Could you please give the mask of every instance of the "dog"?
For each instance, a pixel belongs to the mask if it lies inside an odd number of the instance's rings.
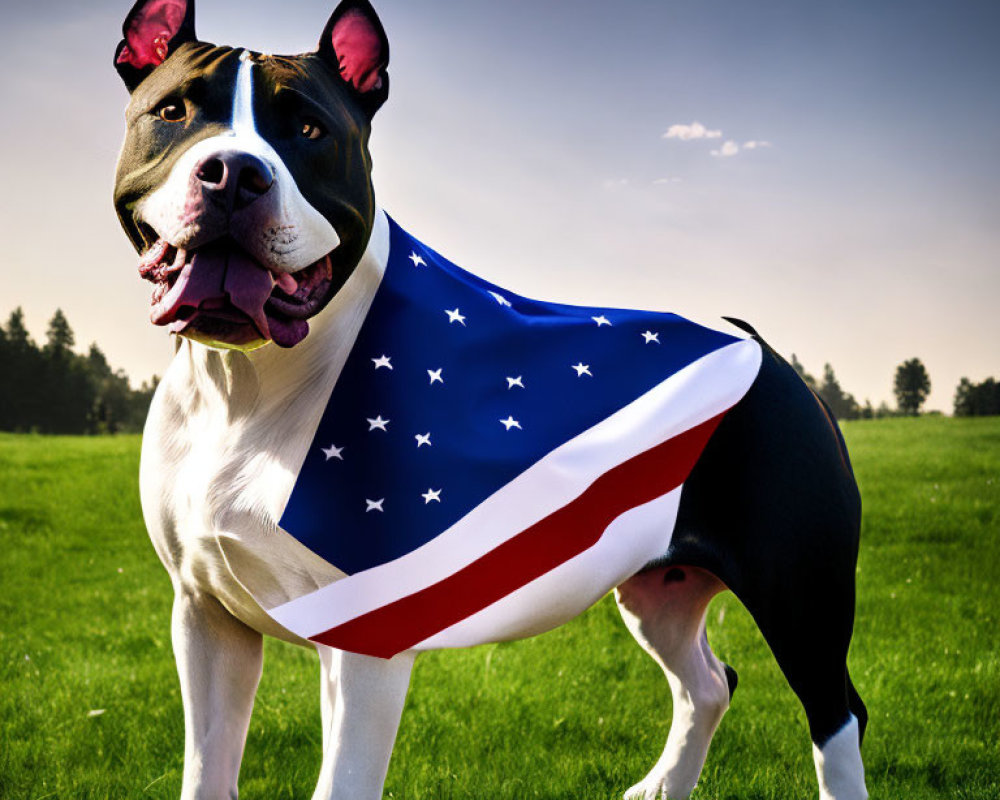
[[[735,337],[670,318],[534,303],[463,273],[400,229],[374,202],[368,141],[373,116],[388,97],[388,40],[367,0],[344,0],[332,13],[315,52],[284,58],[198,41],[192,0],[139,0],[126,18],[113,62],[131,94],[114,192],[117,214],[140,257],[140,274],[153,283],[152,321],[178,335],[178,351],[157,390],[143,437],[140,484],[145,525],[175,588],[171,629],[186,718],[182,798],[233,798],[267,635],[317,649],[322,667],[323,762],[313,800],[379,798],[417,651],[529,635],[569,619],[613,588],[628,630],[664,670],[673,694],[673,720],[662,757],[625,798],[686,798],[696,786],[712,736],[736,689],[736,672],[712,654],[704,619],[710,598],[729,588],[751,612],[808,717],[821,800],[867,798],[860,747],[868,715],[845,666],[853,624],[861,504],[844,442],[827,407],[748,325]],[[389,400],[446,389],[457,367],[422,364],[419,391],[370,388],[403,372],[395,352],[354,352],[375,318],[413,313],[415,329],[401,338],[439,342],[476,332],[471,308],[499,322],[516,315],[583,337],[630,334],[634,347],[660,353],[659,324],[700,347],[694,364],[675,368],[689,388],[670,396],[669,409],[697,403],[663,464],[642,437],[597,476],[577,474],[564,455],[601,461],[646,427],[622,427],[618,413],[549,451],[533,455],[530,470],[565,498],[565,509],[531,517],[537,499],[519,475],[505,486],[506,505],[490,507],[492,496],[459,521],[446,515],[455,489],[429,488],[393,518],[392,503],[351,474],[358,505],[317,523],[308,503],[333,493],[315,470],[347,466],[357,447],[334,439],[345,410],[367,391]],[[395,519],[397,527],[419,529],[422,511],[445,514],[449,535],[470,519],[479,532],[514,524],[536,533],[557,518],[567,553],[508,587],[507,575],[523,568],[519,537],[464,557],[458,592],[433,595],[453,578],[433,573],[453,553],[422,539],[402,557],[391,539],[375,557],[357,553],[360,526]],[[470,297],[425,322],[405,282],[425,274]],[[612,504],[630,495],[597,529],[623,528],[617,545],[573,536],[596,525],[577,500],[601,491]],[[491,412],[489,436],[501,452],[530,426],[526,417]],[[490,469],[482,450],[460,437],[451,454],[462,487],[467,473]],[[512,370],[484,402],[513,403],[532,382]],[[399,421],[372,408],[356,441],[375,441]],[[402,456],[368,457],[364,481],[402,470]],[[601,368],[579,360],[564,377],[597,387]],[[432,574],[425,586],[412,586],[407,564],[421,555]],[[413,453],[432,453],[431,433],[415,428]],[[721,359],[722,384],[698,371],[705,360]],[[576,403],[558,400],[557,425],[574,418]],[[634,410],[656,392],[642,385],[628,402]],[[681,450],[690,463],[667,483],[667,477]],[[378,299],[394,274],[391,302]],[[501,346],[481,338],[478,353]],[[432,624],[412,611],[440,614]]]

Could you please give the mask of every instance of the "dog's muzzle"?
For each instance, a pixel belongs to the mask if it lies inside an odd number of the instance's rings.
[[[139,268],[141,276],[154,283],[150,318],[153,323],[206,343],[235,347],[251,347],[272,340],[281,347],[291,347],[306,337],[309,329],[307,319],[319,309],[331,284],[332,270],[329,255],[293,275],[264,268],[231,241],[214,243],[190,252],[177,249],[161,238],[143,256]]]
[[[198,217],[200,232],[190,250],[177,247],[161,236],[142,256],[139,266],[140,275],[154,284],[150,317],[153,323],[210,345],[249,349],[271,340],[283,347],[291,347],[304,339],[309,330],[307,319],[320,309],[332,283],[332,268],[329,254],[293,274],[258,262],[229,233],[256,217],[275,180],[274,171],[265,161],[251,154],[233,150],[214,153],[195,168],[191,181],[191,194],[186,211]]]

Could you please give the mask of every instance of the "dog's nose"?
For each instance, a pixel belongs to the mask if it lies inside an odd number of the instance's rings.
[[[273,184],[275,176],[273,168],[261,158],[249,153],[237,151],[228,151],[213,154],[200,163],[196,169],[196,177],[202,185],[203,189],[214,195],[225,205],[228,212],[242,209],[249,205],[267,192]]]

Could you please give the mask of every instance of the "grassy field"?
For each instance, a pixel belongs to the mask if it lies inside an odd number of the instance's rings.
[[[138,438],[49,438],[0,435],[0,798],[175,798],[179,795],[183,734],[180,702],[169,642],[170,585],[144,534],[137,496]],[[872,798],[995,800],[1000,796],[1000,530],[1000,420],[927,418],[854,423],[845,426],[865,504],[857,626],[849,664],[872,716],[864,752]],[[589,612],[558,631],[525,642],[428,655],[418,661],[386,789],[393,798],[616,798],[651,767],[665,739],[670,716],[670,691],[654,663],[633,644],[608,597]],[[809,798],[817,794],[804,715],[745,611],[731,595],[722,595],[710,608],[710,635],[715,651],[740,672],[740,688],[717,736],[695,798]],[[319,763],[318,665],[311,652],[269,642],[242,772],[241,798],[309,798]]]

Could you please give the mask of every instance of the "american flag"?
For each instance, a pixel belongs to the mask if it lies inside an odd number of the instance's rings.
[[[321,420],[279,526],[348,577],[268,610],[275,619],[303,637],[347,650],[386,658],[405,650],[469,645],[539,633],[574,616],[668,548],[683,483],[721,417],[749,389],[760,366],[757,343],[698,325],[673,314],[555,304],[523,298],[468,273],[417,241],[390,219],[390,251],[385,274]]]

